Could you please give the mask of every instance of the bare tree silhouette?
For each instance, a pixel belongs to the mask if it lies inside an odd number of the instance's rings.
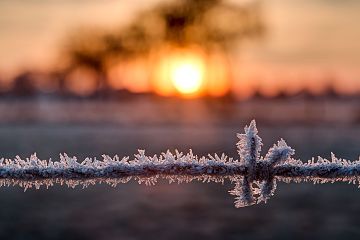
[[[97,73],[98,89],[102,91],[110,88],[106,78],[106,73],[113,63],[120,59],[124,60],[138,56],[144,56],[164,45],[169,44],[184,47],[195,44],[202,47],[205,51],[210,52],[217,48],[227,54],[231,52],[231,49],[243,39],[262,36],[265,29],[263,20],[261,16],[261,4],[257,1],[240,4],[232,4],[222,0],[182,0],[174,2],[165,2],[139,14],[128,26],[121,28],[117,31],[100,33],[95,31],[81,31],[69,38],[66,47],[64,54],[68,61],[65,73],[69,73],[79,67],[84,67],[92,69]]]

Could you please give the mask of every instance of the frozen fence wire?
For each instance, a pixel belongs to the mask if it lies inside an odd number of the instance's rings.
[[[168,151],[160,155],[146,156],[144,150],[139,150],[132,160],[128,157],[121,158],[117,156],[111,157],[104,154],[102,160],[87,158],[80,163],[76,157],[71,157],[65,154],[60,155],[60,161],[44,160],[39,159],[35,154],[24,160],[17,156],[15,159],[0,159],[0,186],[18,185],[26,189],[33,187],[38,188],[42,185],[48,187],[58,183],[74,187],[78,185],[85,187],[98,183],[104,182],[113,186],[130,181],[132,178],[147,185],[154,185],[159,178],[165,178],[172,182],[190,182],[194,180],[223,182],[227,179],[235,183],[235,188],[229,192],[235,196],[235,207],[243,207],[266,201],[274,194],[277,181],[290,182],[312,181],[318,183],[341,181],[360,184],[360,160],[350,161],[337,158],[332,154],[330,160],[319,157],[316,162],[313,158],[305,163],[292,157],[295,151],[282,139],[272,146],[264,158],[260,156],[262,141],[258,134],[255,121],[252,121],[249,126],[245,126],[245,133],[237,135],[240,140],[237,144],[239,159],[233,159],[223,155],[209,155],[205,157],[199,157],[190,152],[186,154],[176,151],[172,153]]]

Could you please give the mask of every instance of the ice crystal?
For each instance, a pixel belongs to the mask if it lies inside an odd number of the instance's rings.
[[[312,181],[318,183],[341,181],[360,184],[360,159],[355,162],[337,158],[332,152],[330,160],[319,157],[316,161],[314,158],[304,163],[300,160],[292,159],[295,151],[282,139],[270,149],[264,157],[260,156],[262,141],[258,134],[255,121],[252,121],[249,126],[245,126],[245,133],[237,135],[240,140],[237,144],[239,159],[234,159],[224,155],[209,155],[205,157],[195,156],[191,150],[187,153],[167,151],[159,155],[147,156],[144,150],[139,150],[133,158],[103,155],[101,161],[94,158],[87,158],[82,161],[61,153],[59,161],[42,160],[34,153],[30,158],[22,159],[18,156],[13,159],[0,159],[0,186],[9,186],[18,185],[26,189],[34,187],[38,189],[42,186],[48,187],[59,184],[73,188],[79,185],[86,187],[99,183],[106,183],[112,186],[122,183],[126,183],[133,179],[140,184],[154,185],[159,178],[165,178],[171,183],[186,183],[196,180],[206,182],[214,181],[222,183],[227,179],[235,183],[234,189],[229,191],[231,195],[235,195],[235,207],[242,207],[268,201],[275,191],[277,181],[290,182]]]

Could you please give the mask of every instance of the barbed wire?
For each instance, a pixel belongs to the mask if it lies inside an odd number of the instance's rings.
[[[99,183],[105,183],[115,186],[120,183],[127,183],[132,179],[147,185],[154,185],[159,178],[168,179],[170,184],[174,182],[181,183],[196,180],[206,182],[213,181],[223,183],[226,179],[236,184],[234,189],[228,192],[235,196],[235,207],[242,207],[268,201],[275,191],[277,181],[290,182],[312,181],[316,183],[323,183],[341,181],[360,184],[360,159],[355,162],[337,158],[332,152],[330,160],[319,157],[316,161],[314,158],[305,163],[292,157],[296,152],[282,139],[272,146],[265,156],[261,157],[262,140],[258,135],[255,121],[252,121],[249,126],[245,126],[245,133],[237,135],[239,139],[237,145],[239,159],[230,158],[224,154],[220,155],[216,154],[201,157],[194,155],[191,150],[185,154],[176,150],[173,154],[169,150],[159,155],[147,156],[144,150],[139,150],[132,160],[128,157],[123,157],[103,155],[101,160],[87,158],[81,162],[75,157],[71,157],[65,154],[60,154],[60,161],[42,160],[35,154],[23,160],[18,156],[14,159],[0,159],[0,186],[11,186],[18,185],[26,189],[34,187],[38,190],[43,184],[47,188],[56,184],[66,185],[73,188],[79,185],[85,187]]]

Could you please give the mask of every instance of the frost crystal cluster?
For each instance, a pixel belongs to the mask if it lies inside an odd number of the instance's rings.
[[[227,179],[235,183],[235,188],[229,192],[235,196],[235,207],[242,207],[265,202],[273,195],[276,188],[276,181],[291,182],[312,181],[316,183],[343,181],[360,184],[360,160],[350,161],[336,158],[333,153],[330,161],[319,156],[317,162],[313,159],[305,163],[291,157],[296,152],[281,139],[273,146],[263,158],[260,154],[262,145],[262,141],[258,134],[255,121],[252,121],[249,126],[245,126],[245,133],[237,135],[240,140],[237,144],[239,159],[233,159],[223,155],[209,155],[205,157],[199,157],[190,152],[186,154],[176,151],[172,153],[168,151],[160,155],[146,156],[144,150],[140,150],[134,156],[134,160],[127,157],[120,158],[116,156],[112,157],[104,154],[102,160],[87,158],[81,162],[75,157],[70,157],[66,154],[60,155],[60,161],[44,160],[39,159],[35,154],[24,160],[17,156],[15,159],[0,159],[0,186],[21,185],[25,190],[32,187],[38,188],[42,185],[48,187],[58,183],[67,185],[73,188],[78,185],[85,187],[102,182],[115,186],[119,183],[125,183],[133,179],[147,185],[154,185],[159,178],[169,179],[169,183],[175,182],[179,183],[197,180],[205,182],[213,181],[222,183]]]

